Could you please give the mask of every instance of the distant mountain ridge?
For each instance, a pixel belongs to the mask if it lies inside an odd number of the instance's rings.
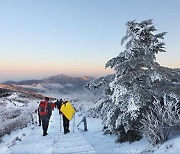
[[[60,75],[52,76],[51,77],[38,80],[34,79],[35,80],[28,80],[16,81],[10,80],[2,83],[2,84],[9,85],[14,85],[12,84],[21,85],[25,85],[40,84],[44,83],[57,84],[63,84],[72,83],[72,84],[80,82],[84,82],[87,83],[85,82],[93,80],[96,78],[88,76],[78,77],[72,77],[67,75],[61,74]]]
[[[17,81],[7,81],[1,84],[4,84],[10,86],[16,86],[16,87],[31,91],[36,92],[43,92],[41,93],[48,91],[57,91],[63,93],[67,93],[70,91],[75,91],[82,90],[85,85],[95,79],[94,77],[85,76],[81,77],[72,77],[67,75],[61,74],[60,75],[52,76],[48,78],[46,78],[39,80],[26,80],[15,82]]]
[[[21,85],[26,85],[37,84],[42,82],[42,80],[28,80],[18,81],[14,81],[11,80],[4,82],[1,84],[10,85],[14,85],[12,84]]]

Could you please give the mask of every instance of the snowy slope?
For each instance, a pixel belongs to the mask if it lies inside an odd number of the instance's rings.
[[[1,143],[1,139],[5,134],[9,134],[12,132],[11,131],[26,127],[26,126],[31,124],[34,123],[34,117],[35,111],[37,108],[37,102],[41,99],[45,97],[43,96],[35,93],[17,89],[7,86],[0,84],[0,141]]]
[[[11,132],[6,134],[0,143],[0,154],[6,154],[27,153],[31,154],[38,153],[46,153],[50,154],[57,153],[91,153],[114,154],[118,153],[119,154],[123,153],[131,154],[135,154],[142,153],[140,154],[159,153],[171,153],[173,154],[180,153],[180,137],[176,137],[161,145],[154,147],[149,144],[146,138],[143,138],[142,140],[135,142],[129,144],[128,142],[122,143],[115,143],[117,136],[115,135],[103,135],[102,129],[103,127],[101,119],[97,119],[89,117],[87,119],[88,131],[84,132],[83,129],[83,123],[81,123],[77,129],[77,126],[90,107],[94,104],[93,99],[89,96],[78,97],[78,93],[73,95],[77,97],[73,102],[76,106],[79,112],[76,113],[75,119],[72,120],[70,124],[71,128],[71,133],[64,135],[63,132],[63,127],[61,124],[61,133],[60,130],[60,117],[56,109],[53,114],[47,136],[43,137],[42,134],[42,128],[36,125],[36,123],[27,125],[26,128],[20,127]],[[11,125],[13,128],[18,126],[20,122],[25,121],[31,121],[31,116],[29,116],[30,111],[35,109],[37,107],[36,98],[31,98],[21,97],[22,95],[18,92],[13,92],[10,96],[2,97],[0,99],[1,104],[0,127],[1,131],[5,127]],[[14,116],[18,113],[16,109],[20,109],[22,114],[12,119],[10,115],[7,111],[14,111]],[[33,119],[35,120],[37,116],[35,113]]]
[[[154,147],[150,146],[145,138],[137,142],[134,142],[130,144],[128,142],[120,144],[121,143],[115,143],[116,135],[103,135],[102,128],[103,126],[100,119],[96,119],[87,117],[88,131],[84,132],[83,123],[81,123],[77,129],[77,125],[81,120],[84,115],[80,113],[76,113],[76,117],[72,120],[70,124],[70,128],[71,132],[65,135],[63,133],[63,127],[61,124],[61,133],[60,130],[60,117],[58,114],[57,110],[55,110],[51,119],[50,126],[49,125],[48,135],[44,137],[42,135],[42,128],[36,125],[38,124],[30,125],[23,129],[14,131],[9,135],[5,135],[2,142],[0,144],[0,153],[5,154],[16,154],[27,153],[31,154],[38,153],[46,153],[50,154],[57,153],[91,153],[114,154],[118,153],[119,154],[127,154],[150,153],[168,153],[174,154],[179,153],[180,146],[179,145],[180,141],[180,137],[173,139],[158,147]]]
[[[70,128],[71,132],[65,135],[63,133],[63,128],[61,124],[61,133],[60,130],[60,117],[58,114],[57,110],[55,110],[52,116],[47,136],[42,136],[42,128],[38,126],[34,125],[29,126],[21,130],[16,131],[11,134],[4,137],[3,141],[0,145],[0,149],[1,153],[10,154],[14,154],[18,153],[19,154],[24,153],[28,154],[43,153],[53,154],[54,153],[108,153],[124,153],[139,152],[143,150],[147,144],[143,139],[141,142],[130,144],[129,143],[119,144],[114,142],[116,136],[112,135],[103,135],[102,131],[102,126],[101,121],[97,119],[87,118],[88,126],[88,131],[86,132],[83,131],[83,124],[80,124],[79,128],[76,127],[77,123],[79,123],[82,117],[79,113],[76,114],[75,121],[73,119],[70,124]],[[74,122],[76,123],[74,126]]]

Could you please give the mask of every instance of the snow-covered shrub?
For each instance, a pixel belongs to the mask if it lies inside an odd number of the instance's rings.
[[[172,94],[168,94],[170,95],[165,95],[163,100],[159,101],[160,100],[155,99],[152,104],[149,108],[143,115],[143,116],[141,120],[142,128],[147,136],[148,136],[149,140],[150,143],[155,144],[161,143],[161,144],[168,140],[170,133],[170,132],[173,128],[178,127],[180,126],[180,102],[176,95]]]
[[[37,97],[33,97],[35,96],[30,94],[29,95],[24,93],[19,92],[15,91],[17,92],[11,90],[11,94],[5,96],[0,98],[0,141],[5,134],[10,134],[11,132],[21,128],[23,128],[30,124],[34,124],[36,120],[35,118],[37,117],[35,111],[37,108],[37,101],[39,101],[38,95]],[[7,92],[6,88],[5,90],[4,88],[3,91]]]
[[[8,89],[0,88],[0,99],[2,97],[6,97],[11,95],[12,94],[12,90]]]

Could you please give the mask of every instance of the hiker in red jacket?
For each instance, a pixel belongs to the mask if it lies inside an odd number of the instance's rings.
[[[50,102],[48,97],[45,97],[45,100],[40,101],[39,108],[38,106],[39,113],[41,117],[42,122],[43,136],[46,136],[47,134],[48,127],[49,125],[49,121],[52,114],[52,107],[51,102]]]

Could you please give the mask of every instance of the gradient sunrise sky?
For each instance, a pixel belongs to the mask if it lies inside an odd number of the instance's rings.
[[[124,50],[124,46],[121,46],[120,42],[126,31],[126,22],[132,20],[142,21],[148,19],[154,19],[154,24],[157,28],[157,32],[168,32],[165,39],[167,53],[162,53],[157,55],[157,60],[161,65],[173,68],[180,68],[180,8],[179,10],[180,0],[95,0],[5,0],[1,0],[0,3],[0,82],[10,80],[39,79],[53,75],[64,74],[75,76],[89,75],[92,76],[99,76],[111,73],[111,70],[105,70],[105,63],[110,59],[117,56],[120,52]]]

